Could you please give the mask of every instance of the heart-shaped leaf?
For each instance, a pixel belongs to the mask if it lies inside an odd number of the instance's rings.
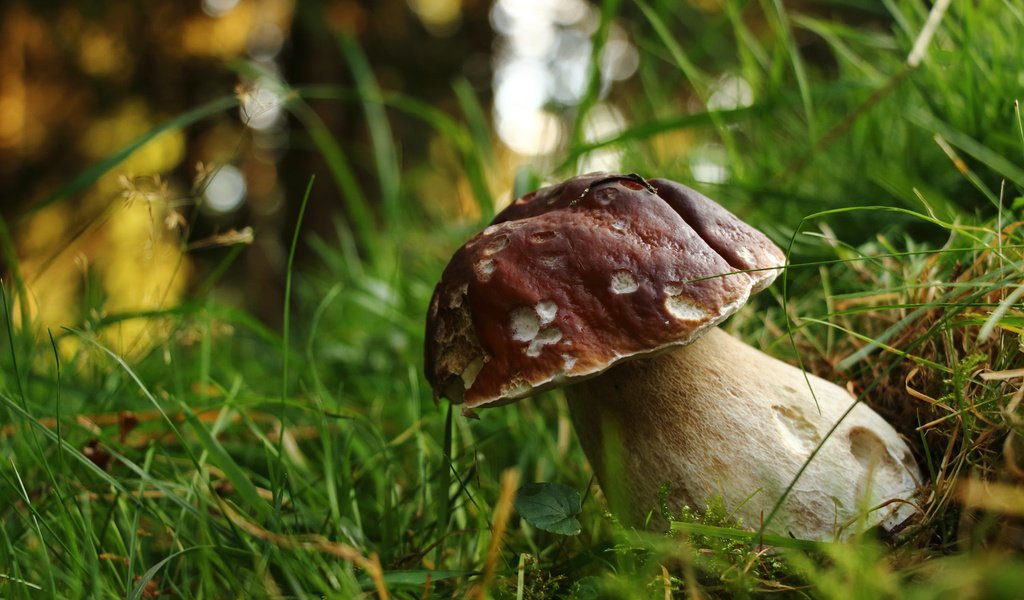
[[[515,502],[515,508],[522,518],[536,528],[562,535],[578,535],[581,530],[581,525],[575,517],[581,512],[581,501],[579,493],[571,487],[554,483],[531,483],[518,490]]]

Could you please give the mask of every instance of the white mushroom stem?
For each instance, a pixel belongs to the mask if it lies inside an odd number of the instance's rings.
[[[652,511],[658,524],[659,490],[668,483],[670,506],[674,512],[683,504],[703,510],[712,497],[721,496],[734,516],[750,528],[758,528],[793,481],[797,481],[767,527],[768,531],[814,540],[841,539],[875,524],[891,530],[915,512],[911,502],[922,478],[908,446],[882,417],[838,386],[764,354],[715,328],[689,345],[647,359],[624,362],[595,378],[567,388],[572,416],[581,442],[613,509],[633,524],[641,525]]]

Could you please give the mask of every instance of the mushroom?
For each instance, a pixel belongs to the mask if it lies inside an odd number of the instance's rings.
[[[659,497],[665,485],[672,511],[685,504],[702,509],[717,495],[747,526],[758,527],[783,499],[766,530],[806,539],[835,540],[875,525],[894,531],[915,511],[911,503],[922,477],[908,446],[884,419],[841,387],[768,356],[715,327],[747,302],[749,295],[769,286],[785,263],[785,255],[767,238],[706,197],[676,182],[595,172],[541,189],[516,200],[453,255],[431,299],[426,329],[425,372],[436,394],[471,409],[497,406],[564,385],[577,435],[612,508],[630,523],[641,525],[651,514],[659,524]]]

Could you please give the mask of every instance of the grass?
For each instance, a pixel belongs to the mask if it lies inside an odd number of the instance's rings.
[[[551,598],[744,597],[765,593],[821,598],[1015,597],[1024,586],[1021,398],[1024,328],[1020,275],[1024,248],[1019,167],[1024,150],[1019,114],[1012,111],[1023,16],[1012,3],[952,3],[921,66],[908,70],[905,61],[928,16],[925,4],[890,0],[884,16],[892,27],[855,27],[786,11],[781,2],[730,2],[699,31],[677,44],[669,33],[690,30],[692,9],[675,2],[643,2],[631,22],[645,59],[633,89],[623,88],[633,125],[605,141],[573,140],[554,176],[566,175],[578,158],[597,146],[622,150],[626,169],[689,181],[700,143],[658,150],[681,134],[725,147],[731,180],[706,189],[788,248],[792,265],[783,279],[728,322],[727,329],[771,353],[854,390],[908,437],[928,480],[917,521],[894,540],[865,535],[843,545],[771,537],[769,551],[720,504],[683,511],[667,535],[626,529],[609,513],[573,435],[564,401],[555,392],[467,419],[444,403],[436,407],[420,372],[423,320],[434,283],[452,251],[494,213],[493,197],[511,187],[490,147],[484,112],[465,84],[456,84],[458,116],[380,89],[365,57],[351,40],[338,41],[358,84],[354,90],[323,87],[291,90],[290,109],[331,169],[309,183],[336,186],[350,203],[333,239],[307,239],[298,225],[293,244],[308,242],[315,258],[287,271],[285,329],[275,332],[219,298],[215,282],[201,285],[181,304],[145,313],[106,314],[97,294],[86,297],[82,321],[46,331],[26,313],[27,289],[16,269],[4,280],[0,387],[0,597],[71,597],[463,597]],[[415,202],[424,171],[401,163],[387,122],[393,110],[418,118],[452,150],[477,203],[478,220],[452,221],[445,210]],[[353,171],[351,153],[303,103],[313,98],[362,103],[370,127],[369,154],[386,201],[376,213]],[[581,493],[580,535],[562,536],[532,527],[511,508],[518,485],[548,481],[568,485]],[[673,99],[682,88],[704,99],[722,72],[739,72],[755,91],[753,106],[692,115]],[[103,333],[138,320],[161,332],[145,353],[126,359],[104,342]],[[92,185],[138,145],[133,144],[65,184],[43,203],[60,203]],[[805,61],[797,42],[815,37],[829,50],[832,66]],[[220,99],[160,127],[181,127],[224,107]],[[231,272],[241,247],[226,254],[214,273]],[[607,2],[603,22],[630,8]],[[15,253],[5,225],[4,254]],[[750,29],[760,16],[768,33]],[[596,84],[585,104],[598,102]]]

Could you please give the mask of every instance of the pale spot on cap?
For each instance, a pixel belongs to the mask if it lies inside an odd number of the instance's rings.
[[[553,256],[541,256],[536,260],[542,265],[551,269],[558,269],[564,267],[567,263],[567,257],[559,255]]]
[[[535,309],[541,325],[545,325],[553,321],[557,314],[558,308],[557,304],[551,301],[541,301],[536,305]]]
[[[511,314],[511,326],[512,336],[514,340],[525,342],[532,341],[537,335],[540,329],[540,320],[536,311],[528,307],[521,307],[513,310]]]
[[[509,235],[503,234],[498,236],[489,242],[484,250],[485,255],[490,255],[499,252],[509,245]]]
[[[494,260],[490,258],[485,258],[480,260],[474,265],[479,278],[483,281],[488,281],[496,269],[496,265]]]
[[[680,286],[667,286],[665,292],[669,295],[665,301],[665,307],[670,314],[677,319],[691,321],[698,321],[706,319],[708,315],[708,311],[697,303],[692,299],[681,293]]]
[[[529,237],[529,240],[534,243],[541,244],[557,239],[560,235],[558,232],[550,230],[543,230],[532,233]]]
[[[526,351],[527,356],[534,357],[539,356],[541,351],[544,346],[554,344],[561,340],[562,336],[561,330],[556,327],[548,327],[541,330],[530,343]]]
[[[633,275],[628,270],[620,270],[612,273],[611,280],[611,291],[616,294],[627,294],[635,292],[639,287],[638,283]]]

